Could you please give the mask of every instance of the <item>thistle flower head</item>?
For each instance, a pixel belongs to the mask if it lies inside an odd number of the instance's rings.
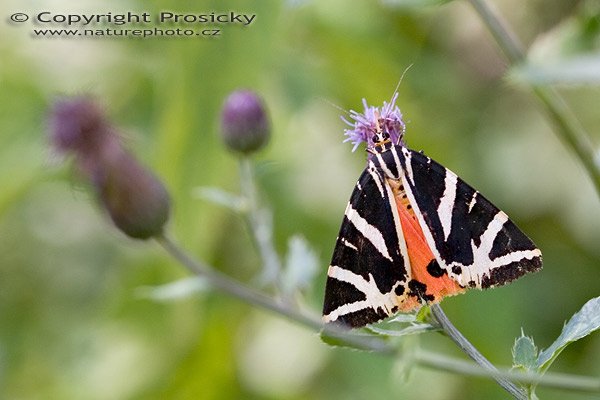
[[[403,144],[402,140],[405,129],[405,124],[402,118],[402,114],[399,108],[396,104],[398,93],[396,92],[389,103],[384,102],[382,107],[369,106],[364,98],[363,100],[364,112],[360,113],[353,110],[350,111],[351,122],[342,116],[343,121],[352,127],[352,129],[345,129],[344,133],[347,137],[344,142],[350,141],[354,144],[353,151],[355,151],[362,142],[366,142],[368,149],[375,147],[374,136],[378,133],[387,132],[392,143],[397,144]]]
[[[161,234],[169,216],[170,202],[167,190],[151,171],[143,167],[123,146],[116,130],[97,103],[87,97],[64,98],[54,104],[50,117],[49,136],[54,149],[59,153],[74,155],[76,168],[92,185],[100,203],[117,227],[131,238],[146,239]]]
[[[101,107],[90,98],[85,96],[79,96],[77,97],[59,99],[54,105],[50,115],[49,126],[50,139],[54,148],[60,153],[66,153],[73,152],[81,155],[92,152],[104,143],[113,133]]]

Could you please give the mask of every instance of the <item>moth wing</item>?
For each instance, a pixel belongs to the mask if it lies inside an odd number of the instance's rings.
[[[500,210],[478,192],[452,172],[427,156],[402,146],[396,146],[403,171],[401,179],[427,241],[441,268],[462,286],[485,288],[506,284],[526,274],[541,269],[542,264],[540,251],[530,239]]]
[[[325,293],[323,316],[324,322],[340,322],[355,328],[381,320],[396,312],[406,295],[406,287],[410,277],[406,247],[392,191],[380,171],[376,169],[372,162],[361,175],[348,203],[328,271]]]

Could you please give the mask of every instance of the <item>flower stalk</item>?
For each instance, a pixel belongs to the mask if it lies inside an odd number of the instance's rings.
[[[597,150],[595,145],[588,134],[560,94],[553,88],[541,85],[532,85],[531,89],[543,106],[554,126],[555,132],[576,155],[579,159],[590,177],[598,195],[600,195],[600,165],[597,161]],[[468,0],[480,17],[509,61],[514,66],[526,62],[526,53],[523,46],[516,35],[494,7],[487,0]]]

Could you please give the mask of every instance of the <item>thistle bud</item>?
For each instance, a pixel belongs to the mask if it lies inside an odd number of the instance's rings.
[[[169,215],[170,202],[168,193],[163,185],[151,172],[140,165],[134,157],[124,149],[119,136],[97,104],[87,97],[77,97],[70,99],[63,99],[55,104],[50,117],[50,139],[55,149],[62,154],[74,154],[77,168],[82,175],[93,184],[100,202],[118,228],[130,237],[145,239],[161,234]]]
[[[221,123],[221,129],[222,137],[227,147],[233,151],[245,154],[251,153],[260,149],[266,145],[270,136],[270,124],[264,104],[260,97],[252,91],[246,90],[242,90],[231,93],[225,102],[222,109]]]
[[[93,182],[102,205],[107,211],[115,225],[122,231],[132,238],[145,239],[161,234],[169,216],[170,202],[168,192],[160,181],[148,170],[142,167],[132,155],[121,149],[116,149],[113,153],[105,154],[102,162],[94,172],[93,177]]]

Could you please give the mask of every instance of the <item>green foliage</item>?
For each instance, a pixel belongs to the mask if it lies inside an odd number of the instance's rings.
[[[318,272],[318,269],[320,264],[317,255],[305,238],[299,235],[294,235],[288,239],[288,250],[281,275],[281,289],[284,296],[290,298],[294,295],[296,291],[307,289],[313,281]]]
[[[570,85],[574,84],[585,85],[596,85],[600,84],[600,56],[596,55],[592,56],[586,55],[584,56],[574,57],[564,60],[556,61],[543,66],[527,64],[516,68],[512,73],[512,77],[517,81],[522,81],[528,84],[538,85],[557,84],[561,84]]]
[[[536,85],[556,84],[561,85],[600,85],[600,8],[597,2],[588,0],[583,2],[574,15],[566,18],[535,41],[529,49],[527,63],[519,65],[512,69],[510,77],[517,82]]]
[[[546,349],[540,352],[537,362],[537,368],[541,371],[546,371],[558,356],[569,344],[589,335],[600,328],[600,296],[590,300],[576,313],[572,317],[565,325],[560,335],[554,343]]]
[[[235,212],[242,213],[246,212],[248,207],[245,199],[239,196],[215,187],[198,187],[193,192],[199,197],[212,202],[216,204],[227,208]]]
[[[600,296],[587,301],[582,308],[572,316],[570,320],[566,323],[560,335],[552,344],[552,345],[538,354],[538,350],[532,338],[525,336],[522,331],[520,338],[517,338],[513,347],[513,367],[519,369],[536,374],[540,377],[544,375],[551,365],[568,345],[589,335],[600,328]],[[531,399],[537,398],[535,392],[537,382],[527,385],[528,392]]]
[[[383,328],[376,325],[369,326],[369,330],[380,335],[394,337],[400,337],[402,336],[419,334],[427,332],[439,330],[439,328],[428,323],[416,322],[416,319],[414,315],[406,314],[408,315],[402,315],[402,318],[395,317],[386,323],[386,328]],[[408,325],[404,327],[400,324],[405,324]]]
[[[136,291],[139,297],[143,299],[147,299],[159,302],[165,302],[183,299],[193,296],[205,291],[210,287],[206,281],[201,277],[193,276],[195,277],[186,278],[182,279],[162,285],[156,286],[145,286],[139,287]]]

